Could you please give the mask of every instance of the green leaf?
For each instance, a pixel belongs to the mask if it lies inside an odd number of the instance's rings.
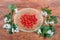
[[[12,25],[11,23],[11,28],[9,29],[9,33],[12,34],[13,34],[12,29],[12,27],[15,31],[17,27],[17,25],[13,23]]]
[[[12,14],[10,13],[4,16],[5,19],[7,17],[8,20],[6,21],[10,20],[9,24],[12,20]],[[8,22],[7,21],[7,23],[8,23]]]
[[[48,32],[46,31],[50,29],[50,27],[49,26],[45,26],[44,29],[44,33]]]
[[[11,19],[12,18],[12,14],[10,13],[8,13],[8,14],[4,16],[5,17],[3,18],[8,17],[8,19]]]
[[[47,34],[46,37],[51,38],[50,34]]]
[[[49,31],[50,27],[48,26],[43,26],[40,28],[43,33],[46,33],[48,29]]]
[[[48,15],[50,15],[52,10],[51,10],[47,8],[41,8],[43,12],[44,11],[47,12]]]
[[[12,24],[10,30],[9,28],[9,33],[12,34],[13,34],[12,29]]]
[[[10,4],[8,7],[12,13],[13,11],[14,13],[14,9],[16,9],[16,5],[14,5]]]
[[[58,23],[57,17],[55,16],[50,16],[50,18],[54,20],[54,23]]]
[[[46,31],[47,31],[46,27],[42,25],[40,29],[41,29],[41,36],[45,37],[46,35]]]
[[[17,27],[17,25],[13,23],[12,26],[15,30]]]
[[[13,34],[12,29],[12,27],[9,31],[10,34]]]

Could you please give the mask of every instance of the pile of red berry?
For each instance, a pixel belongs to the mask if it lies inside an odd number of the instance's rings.
[[[32,29],[33,25],[35,25],[37,23],[37,19],[35,14],[25,14],[20,17],[21,22],[24,26],[25,27],[29,28],[30,26]]]

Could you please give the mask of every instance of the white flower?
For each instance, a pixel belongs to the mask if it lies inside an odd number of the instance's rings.
[[[16,7],[15,12],[16,13],[18,13],[18,9]]]
[[[13,34],[15,31],[13,27],[12,30]]]
[[[15,32],[19,32],[19,28],[16,28]]]
[[[51,30],[48,30],[47,33],[50,34],[51,34]]]
[[[47,12],[43,11],[45,12],[41,11],[42,15],[46,17],[47,16]]]
[[[51,36],[55,33],[50,30],[48,30],[47,33],[51,35],[49,36]]]
[[[6,16],[4,19],[5,24],[6,22],[10,22],[11,20],[12,19],[8,19]]]
[[[19,28],[15,28],[17,29],[12,28],[12,32],[14,33],[15,32],[19,32]]]
[[[45,24],[48,24],[46,25],[51,24],[51,25],[54,24],[54,21],[50,21],[49,23],[49,21],[45,21]]]
[[[52,21],[48,23],[52,25],[53,23],[54,25],[54,21]]]
[[[9,24],[4,24],[3,28],[8,29],[12,28],[11,27],[11,25]]]
[[[41,33],[41,29],[39,29],[37,33],[40,34]]]
[[[54,33],[53,31],[51,34],[51,37]]]
[[[4,20],[5,23],[7,21],[7,17],[5,17]]]

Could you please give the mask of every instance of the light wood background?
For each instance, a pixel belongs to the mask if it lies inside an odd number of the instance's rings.
[[[60,40],[60,0],[0,0],[0,40]],[[50,38],[43,39],[42,37],[35,33],[32,33],[22,32],[11,34],[7,33],[9,32],[7,31],[2,28],[4,24],[4,20],[3,16],[7,14],[8,14],[9,11],[8,6],[10,4],[18,5],[16,6],[20,9],[29,7],[27,8],[34,8],[38,10],[40,10],[40,8],[44,7],[48,7],[49,5],[49,7],[52,11],[53,14],[51,14],[57,16],[58,20],[58,23],[54,25],[55,31],[56,29],[56,34]]]

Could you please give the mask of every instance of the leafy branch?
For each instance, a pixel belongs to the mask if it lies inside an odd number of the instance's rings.
[[[41,27],[40,25],[39,28],[35,31],[33,32],[35,32],[41,35],[41,36],[50,38],[51,36],[55,34],[55,29],[53,28],[53,24],[59,23],[58,22],[57,17],[52,15],[50,14],[52,14],[52,10],[51,10],[47,8],[41,8],[42,12],[43,19],[44,17],[45,19],[43,23]]]
[[[14,12],[16,8],[16,5],[13,5],[11,4],[7,7],[11,10],[10,11],[7,15],[4,16],[5,25],[3,27],[6,29],[8,29],[10,34],[14,33],[15,32],[19,31],[19,30],[16,24],[14,24],[13,17]],[[10,24],[8,25],[5,24]],[[9,25],[10,25],[10,26],[9,27]]]

